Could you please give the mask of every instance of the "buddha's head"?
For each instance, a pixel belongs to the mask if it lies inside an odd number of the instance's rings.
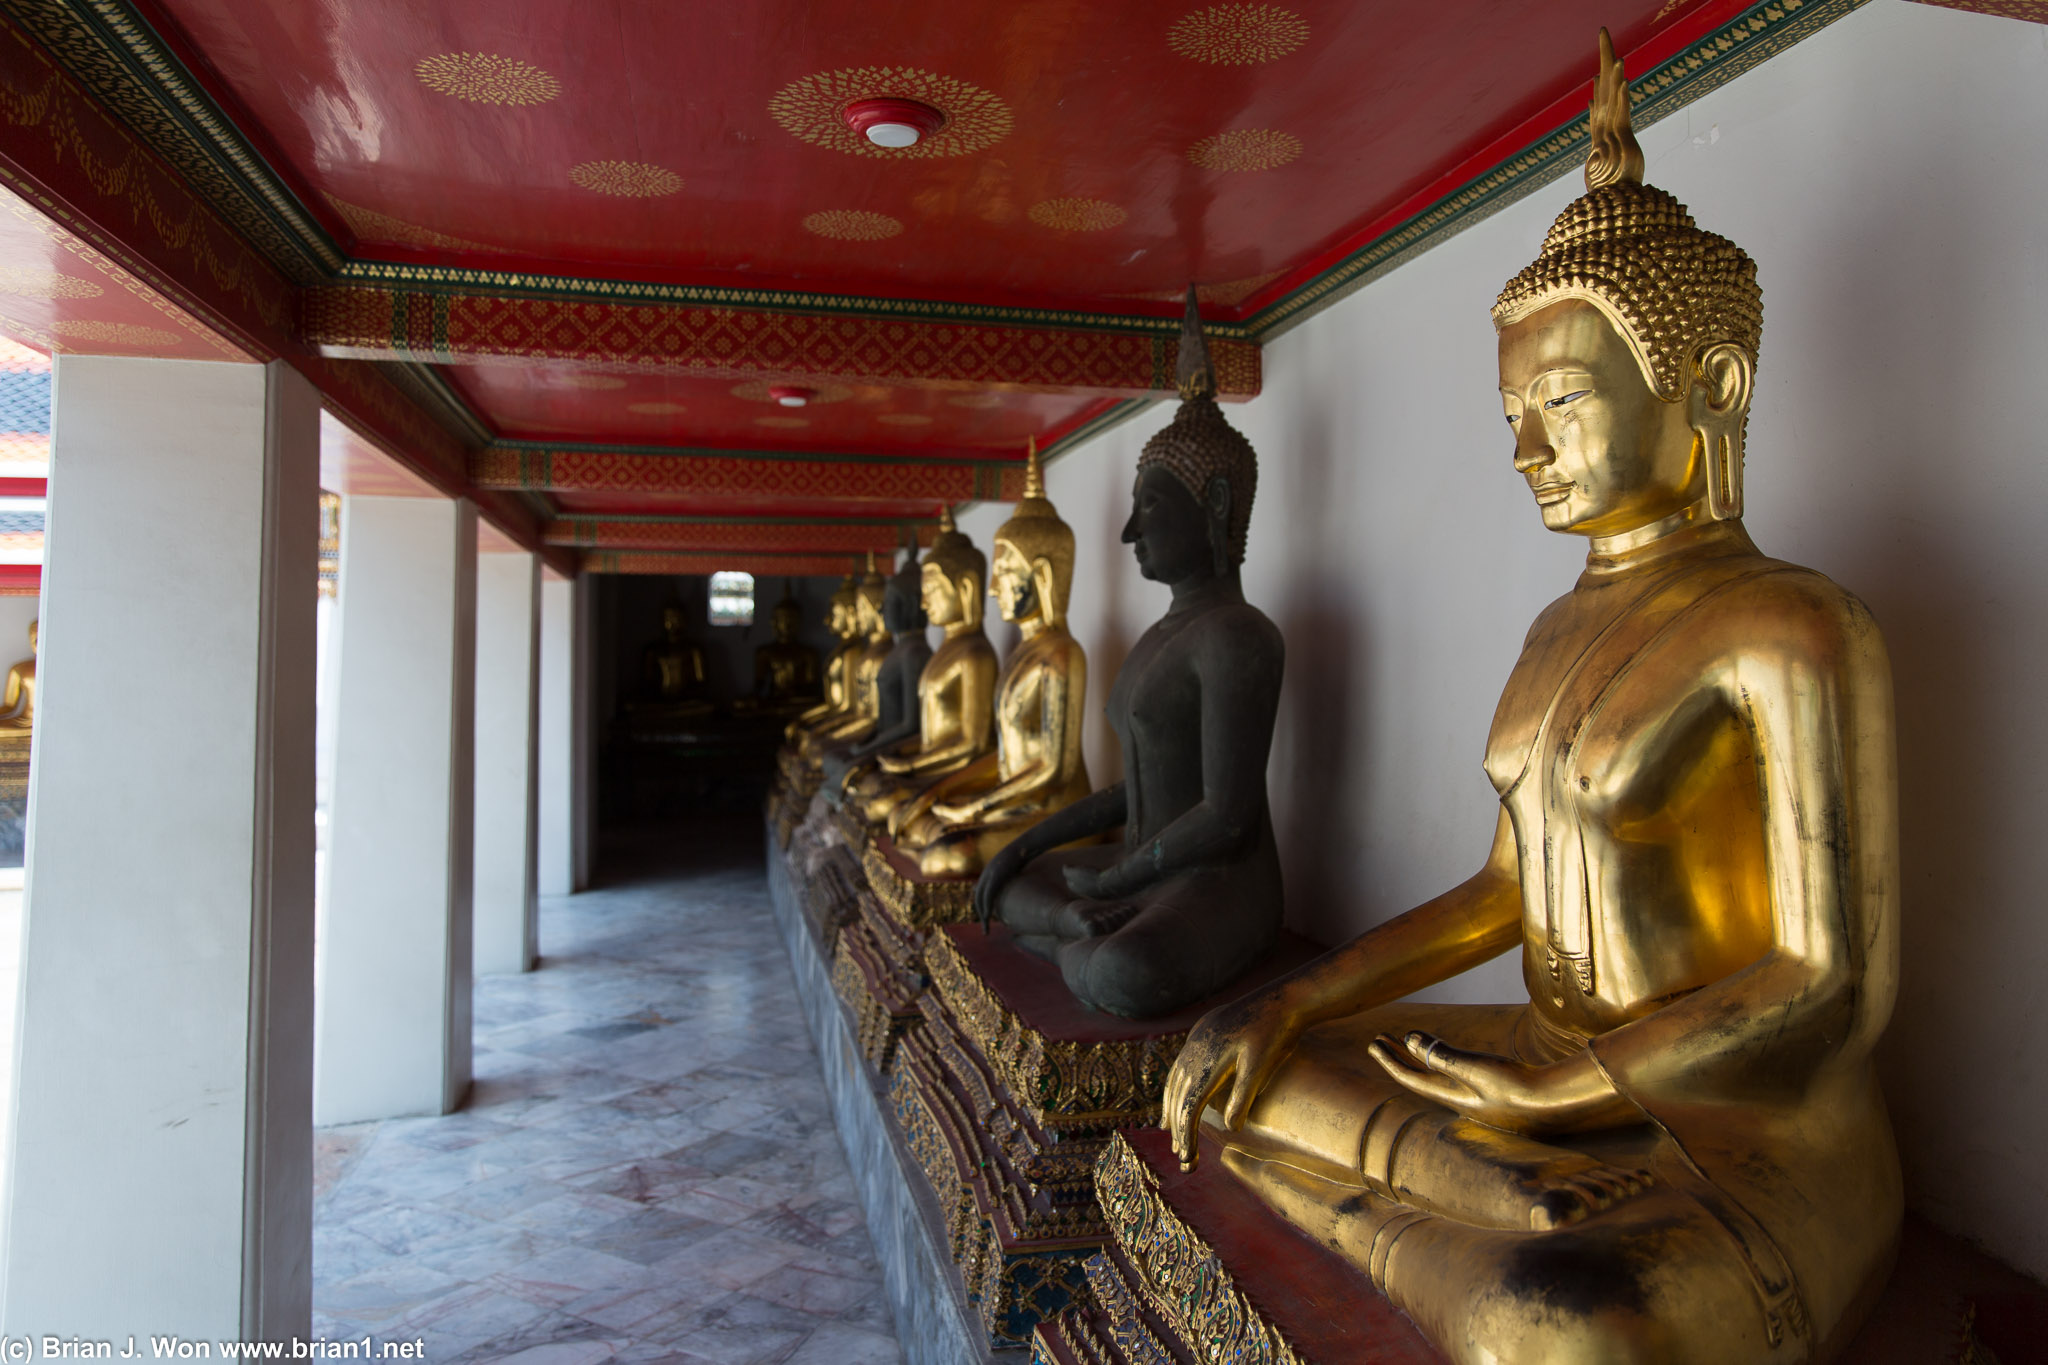
[[[856,587],[856,611],[857,633],[873,641],[886,638],[888,631],[882,612],[886,593],[886,584],[876,565],[874,553],[870,550],[867,554],[866,571]]]
[[[858,596],[855,577],[848,573],[828,604],[828,627],[835,635],[843,640],[851,640],[861,633],[858,618]]]
[[[1674,517],[1733,520],[1741,515],[1743,440],[1761,334],[1761,301],[1754,264],[1733,242],[1700,229],[1675,197],[1642,183],[1643,159],[1629,124],[1627,82],[1603,29],[1584,194],[1557,218],[1536,261],[1509,282],[1492,310],[1499,336],[1500,385],[1505,414],[1516,435],[1515,465],[1532,487],[1547,528],[1592,536],[1619,534]]]
[[[888,580],[884,596],[883,615],[888,631],[899,635],[923,629],[927,622],[921,591],[921,582],[914,540],[907,547],[898,571]]]
[[[665,637],[671,642],[679,642],[683,637],[688,623],[681,601],[673,599],[662,608],[662,629]]]
[[[802,607],[786,590],[784,596],[771,611],[771,625],[776,643],[791,644],[802,624]]]
[[[983,612],[982,593],[987,577],[987,559],[955,525],[950,508],[941,513],[939,533],[925,556],[920,569],[922,600],[929,621],[935,625],[971,631],[980,626]]]
[[[1021,623],[1040,622],[1049,627],[1063,627],[1076,553],[1074,534],[1045,496],[1042,469],[1034,443],[1028,451],[1023,496],[1011,518],[995,534],[991,589],[1003,619]]]
[[[1121,539],[1132,546],[1142,575],[1169,584],[1234,573],[1243,562],[1257,475],[1256,455],[1249,441],[1227,422],[1215,399],[1215,376],[1199,321],[1195,289],[1189,285],[1177,371],[1182,403],[1172,422],[1148,440],[1139,458],[1132,513]]]

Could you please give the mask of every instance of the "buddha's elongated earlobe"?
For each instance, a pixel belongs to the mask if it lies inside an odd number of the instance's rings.
[[[1232,499],[1230,484],[1226,478],[1220,475],[1211,478],[1207,486],[1207,502],[1209,541],[1212,551],[1213,565],[1216,578],[1226,577],[1232,566],[1232,550],[1230,534],[1230,518]]]
[[[1040,617],[1048,627],[1064,627],[1063,615],[1055,593],[1056,571],[1050,559],[1040,557],[1032,561],[1032,577]]]
[[[1688,418],[1706,460],[1709,517],[1714,520],[1738,520],[1743,512],[1743,472],[1745,428],[1753,389],[1754,361],[1746,350],[1731,343],[1720,343],[1707,348],[1697,361],[1695,382],[1688,396]]]

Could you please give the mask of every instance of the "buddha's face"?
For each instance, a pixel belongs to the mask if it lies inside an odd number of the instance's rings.
[[[684,612],[680,606],[668,606],[663,609],[662,622],[664,633],[672,639],[679,637],[683,633],[685,626]]]
[[[1574,299],[1552,304],[1501,330],[1499,337],[1500,390],[1506,417],[1515,434],[1514,466],[1526,478],[1548,529],[1592,536],[1618,534],[1656,522],[1700,500],[1706,493],[1705,461],[1697,454],[1685,402],[1662,402],[1651,389],[1628,346],[1603,313],[1591,303]]]
[[[849,638],[855,633],[856,619],[853,604],[841,599],[835,599],[830,603],[828,621],[829,629],[836,635],[842,638]]]
[[[1131,547],[1142,577],[1166,583],[1179,583],[1215,571],[1207,512],[1185,485],[1166,468],[1156,465],[1142,471],[1134,484],[1132,511],[1120,538]]]
[[[786,644],[794,641],[801,619],[800,612],[793,608],[778,607],[772,615],[771,622],[774,635],[777,642]]]
[[[1004,620],[1015,622],[1031,619],[1039,613],[1037,585],[1031,564],[1015,546],[1006,540],[997,539],[994,544],[995,552],[991,575],[991,594],[997,601],[1000,614]]]
[[[926,563],[921,566],[921,590],[923,603],[928,620],[932,625],[945,626],[960,621],[966,612],[959,588],[947,574],[942,566],[936,563]]]
[[[883,624],[879,603],[864,591],[858,599],[856,609],[856,633],[865,636],[874,636],[882,630]]]

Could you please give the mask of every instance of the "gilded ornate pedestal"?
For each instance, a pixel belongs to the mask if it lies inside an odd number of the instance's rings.
[[[1290,936],[1272,957],[1222,995],[1164,1019],[1140,1022],[1089,1011],[1074,999],[1053,964],[1018,950],[1005,927],[953,926],[932,930],[922,953],[930,988],[916,1000],[924,1026],[907,1030],[899,1043],[889,1092],[900,1121],[947,1214],[949,1241],[996,1348],[1028,1344],[1034,1327],[1070,1307],[1083,1288],[1083,1264],[1100,1249],[1108,1232],[1092,1184],[1094,1168],[1112,1132],[1122,1125],[1156,1123],[1165,1079],[1190,1027],[1208,1007],[1269,980],[1312,954],[1312,946]]]
[[[868,837],[861,862],[866,887],[856,900],[856,910],[838,936],[833,960],[833,984],[854,1015],[863,1052],[878,1072],[887,1076],[895,1062],[900,1039],[923,1021],[917,1005],[925,984],[924,950],[927,937],[934,927],[962,921],[971,915],[974,880],[966,878],[925,878],[917,872],[913,861],[898,851],[885,834]]]
[[[1411,1365],[1442,1360],[1419,1332],[1357,1269],[1283,1220],[1223,1169],[1214,1145],[1206,1140],[1197,1171],[1182,1173],[1163,1132],[1148,1127],[1120,1132],[1109,1142],[1097,1169],[1096,1187],[1112,1238],[1086,1265],[1086,1292],[1073,1308],[1039,1327],[1033,1341],[1033,1365]],[[2002,1365],[2038,1357],[2040,1343],[2048,1340],[2048,1290],[1909,1215],[1895,1272],[1875,1313],[1838,1360],[1863,1365]]]

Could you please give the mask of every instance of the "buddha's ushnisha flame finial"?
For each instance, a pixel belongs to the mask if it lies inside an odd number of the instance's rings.
[[[939,517],[939,528],[942,533],[950,533],[957,530],[952,510],[949,506],[941,509]]]
[[[1183,401],[1214,394],[1217,388],[1214,370],[1205,335],[1201,329],[1196,286],[1192,281],[1187,287],[1176,371],[1177,391]]]
[[[1036,445],[1035,436],[1027,436],[1027,456],[1024,480],[1023,499],[1044,499],[1046,495],[1041,462]]]
[[[865,572],[868,577],[876,576],[878,572],[875,552],[871,549],[865,552]]]
[[[1618,183],[1642,184],[1646,162],[1632,127],[1630,111],[1631,95],[1621,60],[1616,55],[1609,31],[1603,27],[1599,33],[1599,67],[1589,110],[1589,132],[1591,146],[1585,168],[1585,182],[1589,192]]]

